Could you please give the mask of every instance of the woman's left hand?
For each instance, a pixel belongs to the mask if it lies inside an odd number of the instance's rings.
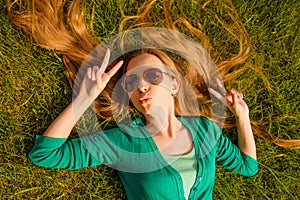
[[[214,89],[210,88],[208,88],[209,92],[226,105],[234,114],[236,118],[236,123],[238,135],[238,146],[242,152],[249,156],[257,160],[255,141],[254,139],[249,116],[249,110],[247,104],[244,102],[242,93],[233,89],[232,89],[228,92],[223,85],[219,79],[216,79],[217,84],[218,88],[218,92]]]
[[[232,89],[228,92],[223,85],[219,79],[216,79],[217,84],[219,91],[219,92],[211,88],[208,88],[209,92],[212,94],[225,105],[227,106],[229,110],[233,112],[236,117],[239,118],[249,116],[249,110],[247,105],[243,99],[243,94],[240,92],[234,89]]]

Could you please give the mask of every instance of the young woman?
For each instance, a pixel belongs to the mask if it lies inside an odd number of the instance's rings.
[[[184,50],[187,56],[181,63],[163,51],[156,48],[142,48],[125,55],[122,60],[102,73],[108,64],[109,51],[100,50],[99,55],[106,57],[100,67],[92,65],[86,69],[82,80],[76,83],[76,76],[82,63],[99,42],[95,39],[93,33],[87,31],[81,0],[75,0],[67,4],[61,0],[50,1],[32,0],[22,5],[22,1],[15,1],[9,5],[9,13],[13,22],[32,36],[40,46],[61,51],[66,68],[67,77],[76,91],[76,96],[71,103],[51,125],[42,136],[38,135],[34,146],[30,154],[30,159],[38,165],[46,167],[74,169],[105,164],[117,169],[126,191],[128,199],[211,199],[215,174],[215,165],[219,164],[232,171],[248,176],[257,174],[258,165],[252,131],[263,138],[269,139],[280,146],[292,148],[299,145],[299,140],[289,141],[277,139],[271,134],[260,129],[254,121],[250,123],[248,107],[243,100],[243,93],[232,89],[228,93],[218,79],[214,80],[218,89],[210,87],[201,75],[194,70],[194,66],[204,61],[192,50],[187,48],[184,44],[178,47],[176,42],[170,41],[173,50]],[[177,30],[179,26],[184,32],[193,36],[196,41],[200,41],[203,48],[219,62],[216,64],[223,81],[228,82],[243,72],[244,68],[236,68],[248,58],[250,47],[249,37],[231,2],[226,0],[221,5],[216,2],[217,6],[223,6],[224,21],[208,8],[215,1],[207,1],[198,7],[218,20],[239,45],[237,54],[231,54],[225,59],[216,52],[210,52],[211,48],[209,38],[202,31],[201,26],[183,13],[185,4],[175,1],[173,5],[167,0],[155,7],[157,1],[151,0],[141,5],[137,15],[127,16],[119,3],[122,17],[119,27],[119,33],[128,30],[128,21],[133,20],[134,27],[161,26],[168,29]],[[124,107],[124,99],[130,101],[129,105],[138,111],[141,117],[136,117],[131,123],[76,139],[67,139],[75,124],[92,103],[95,111],[103,118],[110,118],[116,109],[122,111]],[[222,127],[238,127],[238,146],[231,143],[214,122],[216,118],[211,121],[211,106],[210,93],[225,104],[234,115],[234,120],[227,116]],[[157,19],[158,14],[152,13],[158,8],[162,8],[163,17]],[[116,101],[116,107],[113,103],[113,92],[116,87],[118,91]],[[192,109],[195,101],[201,106],[199,113]],[[186,92],[190,92],[190,87],[196,96],[186,96]],[[175,4],[181,7],[173,12],[172,8]],[[165,40],[161,38],[157,43],[162,46]],[[122,88],[118,88],[116,84],[120,80]],[[195,62],[190,62],[189,58],[194,59]],[[208,68],[202,67],[204,71]]]
[[[175,115],[175,99],[180,97],[180,83],[175,66],[165,53],[156,49],[143,49],[135,52],[124,63],[128,65],[122,65],[123,61],[119,62],[104,74],[99,73],[100,69],[104,67],[109,55],[108,50],[104,59],[102,66],[89,68],[80,87],[79,93],[72,102],[51,125],[42,136],[37,136],[35,145],[30,153],[30,158],[35,164],[45,167],[75,169],[105,164],[116,168],[124,185],[128,199],[211,199],[214,182],[216,164],[220,164],[230,170],[246,176],[251,176],[256,174],[258,170],[258,164],[256,157],[255,143],[251,128],[248,108],[241,93],[232,89],[228,94],[218,80],[223,95],[213,89],[209,89],[214,95],[227,105],[230,110],[235,114],[237,120],[238,136],[238,147],[229,141],[227,137],[223,135],[217,125],[204,117],[179,117]],[[114,74],[122,67],[126,73],[123,77],[122,86],[134,107],[142,114],[144,121],[138,118],[131,124],[127,124],[125,128],[121,127],[103,131],[77,139],[66,140],[79,117],[92,104],[95,99],[103,90]],[[130,154],[139,154],[139,158]]]

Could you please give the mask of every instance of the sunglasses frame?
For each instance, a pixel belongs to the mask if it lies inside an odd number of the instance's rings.
[[[175,78],[167,72],[162,70],[162,69],[154,67],[151,68],[145,69],[143,72],[139,73],[132,73],[123,77],[122,82],[121,84],[124,91],[128,93],[129,93],[135,90],[138,86],[141,76],[142,76],[143,80],[150,84],[157,85],[158,85],[163,82],[163,74],[165,74],[172,78]],[[145,72],[152,70],[154,69],[158,69],[161,72],[162,76],[162,80],[158,83],[157,84],[149,82],[149,81],[145,79]],[[126,84],[125,82],[127,77],[132,75],[135,75],[137,77],[137,81],[136,81],[135,85],[132,90],[128,91],[126,88]]]

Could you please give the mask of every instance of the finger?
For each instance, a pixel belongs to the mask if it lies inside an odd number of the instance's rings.
[[[218,89],[219,89],[221,94],[224,96],[225,96],[227,92],[224,86],[220,80],[221,79],[215,78],[216,84],[217,82]]]
[[[234,89],[230,89],[235,92],[235,93],[239,99],[243,99],[243,94],[241,92]]]
[[[107,48],[106,52],[101,65],[99,68],[99,69],[97,73],[97,77],[100,77],[105,71],[108,65],[110,56],[110,50],[111,49]]]
[[[90,67],[88,67],[87,70],[86,74],[89,79],[93,78],[92,77],[91,72],[92,74],[92,71]]]
[[[238,90],[239,98],[242,99],[243,99],[243,93],[239,91]]]
[[[222,95],[218,92],[215,90],[211,88],[208,88],[209,92],[214,96],[220,101],[224,104],[227,105],[227,103],[223,95]]]
[[[115,64],[111,70],[110,68],[110,71],[106,73],[108,76],[108,78],[111,78],[121,67],[123,63],[123,60],[119,61],[116,65]]]
[[[231,105],[235,105],[237,103],[238,99],[238,95],[236,91],[232,89],[230,91],[233,97],[233,104]]]
[[[226,96],[226,100],[229,105],[232,105],[233,101],[233,95],[231,93],[227,93]]]
[[[96,75],[98,68],[98,66],[93,66],[91,74],[91,80],[94,81],[96,80]]]

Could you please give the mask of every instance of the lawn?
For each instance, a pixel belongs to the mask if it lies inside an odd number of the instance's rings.
[[[73,171],[69,171],[61,169],[46,169],[33,165],[27,157],[28,153],[33,145],[36,134],[41,134],[71,101],[72,92],[64,73],[64,68],[60,53],[50,50],[46,50],[35,45],[34,41],[18,28],[10,23],[6,10],[6,2],[1,0],[0,7],[1,22],[0,27],[0,156],[0,199],[120,199],[125,198],[125,193],[115,171],[104,166]],[[244,91],[245,99],[249,106],[251,118],[265,123],[264,128],[272,132],[277,137],[287,139],[299,139],[300,101],[299,95],[300,87],[300,3],[296,0],[268,0],[260,1],[256,0],[240,1],[233,1],[240,16],[248,31],[252,46],[252,53],[247,62],[252,63],[260,68],[271,84],[272,90],[265,89],[263,81],[259,78],[255,79],[254,83]],[[268,141],[256,137],[258,156],[260,163],[260,171],[256,176],[248,178],[232,173],[218,167],[213,199],[300,199],[300,151],[281,148]],[[116,2],[106,1],[96,1],[95,29],[99,39],[107,38],[117,33],[120,14]],[[214,27],[213,23],[208,22],[204,24],[204,29],[212,40],[212,44],[222,41],[222,31]],[[126,13],[135,12],[129,7],[135,7],[131,0],[126,7]],[[252,74],[248,72],[240,79],[251,79]],[[233,137],[234,131],[225,131]],[[197,13],[189,12],[195,18]],[[238,83],[235,87],[243,87]]]

